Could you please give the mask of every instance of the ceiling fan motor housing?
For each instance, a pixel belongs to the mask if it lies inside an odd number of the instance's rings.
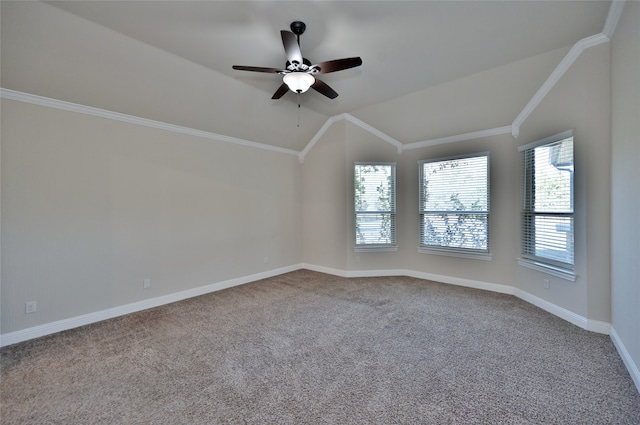
[[[295,72],[297,71],[300,72],[317,73],[321,70],[316,66],[312,66],[312,64],[307,58],[303,58],[303,63],[301,64],[296,62],[292,63],[287,60],[286,66],[287,71]]]

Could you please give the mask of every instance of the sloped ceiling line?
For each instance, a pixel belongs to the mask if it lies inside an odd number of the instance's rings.
[[[457,135],[417,142],[408,144],[404,146],[404,150],[415,149],[430,146],[461,141],[476,139],[498,135],[512,133],[512,126],[507,126],[473,132]]]
[[[603,34],[610,39],[612,38],[620,18],[626,2],[626,0],[614,0],[611,4],[607,18],[603,30]]]
[[[306,146],[298,155],[300,163],[304,163],[304,158],[311,149],[319,140],[324,134],[333,124],[335,122],[344,118],[340,115],[336,115],[329,118],[309,142]]]
[[[404,145],[397,140],[350,114],[346,113],[330,117],[309,142],[301,152],[297,151],[200,130],[166,123],[101,109],[6,89],[0,89],[0,97],[23,102],[125,122],[213,140],[298,156],[300,163],[304,163],[304,158],[330,127],[336,122],[346,120],[361,128],[384,141],[396,147],[399,155],[404,150],[414,149],[441,144],[475,139],[503,134],[511,132],[514,138],[518,137],[520,127],[585,49],[610,41],[604,32],[578,41],[561,61],[510,126],[501,127],[417,142]],[[619,13],[610,13],[608,17],[619,18]]]
[[[164,130],[176,133],[188,135],[234,144],[292,155],[299,155],[298,151],[228,136],[181,126],[134,116],[92,107],[30,94],[2,88],[0,88],[0,97],[6,99],[83,114],[103,118]]]
[[[349,114],[342,114],[330,118],[299,155],[300,162],[303,162],[305,156],[331,124],[339,119],[346,119],[397,147],[399,155],[403,150],[413,149],[441,144],[475,139],[497,135],[511,133],[514,138],[518,137],[520,127],[528,117],[581,54],[586,49],[609,41],[613,35],[625,4],[626,0],[613,0],[602,33],[587,37],[578,41],[570,50],[527,104],[510,126],[507,126],[450,136],[402,145],[396,140]]]
[[[396,147],[399,155],[404,150],[485,137],[511,132],[514,138],[518,137],[520,127],[585,49],[607,42],[611,39],[623,10],[626,0],[613,0],[602,33],[579,40],[562,60],[512,123],[512,125],[412,143],[404,145],[397,140],[359,119],[347,113],[330,117],[301,152],[293,150],[200,130],[166,123],[101,109],[6,89],[0,88],[0,98],[23,102],[135,124],[213,140],[298,156],[301,163],[310,150],[330,127],[334,123],[340,120],[347,120]]]
[[[586,49],[609,41],[609,38],[602,33],[588,37],[578,41],[561,61],[558,65],[516,118],[512,124],[512,134],[514,138],[518,137],[520,127],[528,117],[542,101],[555,85],[568,70],[575,61],[582,53]]]
[[[406,147],[400,142],[377,129],[361,120],[349,114],[344,114],[344,118],[349,121],[383,140],[396,147],[399,155]]]
[[[571,49],[551,74],[517,117],[512,124],[512,133],[513,137],[517,138],[519,134],[519,128],[523,123],[570,67],[585,49],[610,41],[615,31],[616,27],[625,5],[626,0],[614,0],[611,4],[607,18],[602,33],[587,37],[578,41]]]

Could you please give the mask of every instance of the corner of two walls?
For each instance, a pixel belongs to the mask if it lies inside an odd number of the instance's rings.
[[[611,243],[612,273],[611,291],[612,307],[611,330],[612,338],[635,382],[636,386],[640,392],[640,298],[640,227],[637,223],[640,206],[640,122],[640,41],[640,2],[634,1],[626,4],[611,43],[611,57],[612,91],[611,96],[612,122],[612,172],[611,187],[612,209]]]
[[[318,267],[342,270],[346,269],[346,261],[344,247],[348,240],[346,223],[344,219],[344,213],[347,209],[347,199],[344,193],[348,172],[345,166],[345,155],[346,143],[345,130],[346,122],[342,120],[335,123],[324,133],[322,137],[305,158],[303,165],[302,215],[303,227],[302,237],[303,243],[303,263],[312,264]]]
[[[475,282],[509,288],[544,307],[550,306],[569,316],[576,315],[582,325],[594,321],[603,328],[610,320],[610,239],[609,234],[610,212],[609,69],[609,43],[585,51],[522,126],[518,139],[505,135],[407,150],[399,155],[394,147],[348,122],[343,121],[324,136],[305,161],[304,262],[352,275],[404,271],[425,275],[442,276],[452,281]],[[575,129],[576,169],[576,282],[571,282],[516,265],[520,250],[521,159],[517,147],[571,128]],[[417,162],[422,159],[446,157],[489,150],[491,157],[491,261],[474,260],[417,253],[419,228],[417,207],[418,185]],[[398,252],[354,253],[353,248],[353,163],[357,161],[376,161],[397,162],[397,230]],[[544,278],[552,281],[549,289],[544,289]]]
[[[609,321],[609,260],[608,253],[609,197],[609,176],[608,103],[608,44],[587,50],[522,127],[518,141],[506,135],[408,150],[399,155],[395,147],[344,119],[333,124],[300,164],[295,156],[261,151],[258,156],[252,148],[208,141],[122,123],[3,100],[2,153],[2,273],[2,334],[212,283],[305,263],[338,271],[408,271],[514,287],[590,319]],[[516,146],[572,127],[576,129],[576,162],[585,172],[577,182],[577,203],[585,209],[578,215],[577,253],[579,281],[554,283],[546,293],[539,273],[517,267],[515,261],[519,247],[520,160]],[[417,160],[484,151],[491,151],[491,262],[418,254]],[[388,161],[397,162],[398,252],[354,253],[353,248],[353,165],[354,161]],[[37,315],[24,315],[24,301],[39,300]],[[142,291],[142,280],[151,278],[152,288]]]
[[[302,166],[296,156],[200,138],[71,112],[2,99],[2,330],[2,335],[89,315],[88,321],[102,317],[115,308],[163,299],[210,285],[284,269],[302,261]],[[25,301],[37,301],[37,313],[25,314]],[[151,288],[143,289],[144,279],[150,279]]]
[[[512,286],[514,281],[516,242],[512,236],[518,233],[519,203],[513,199],[519,196],[519,180],[512,178],[519,164],[519,157],[510,134],[469,141],[408,150],[398,155],[397,148],[346,120],[336,124],[323,137],[304,160],[304,263],[349,275],[403,271],[444,276],[469,281]],[[492,261],[473,260],[422,254],[417,251],[419,242],[418,189],[418,160],[485,151],[491,151],[491,181],[492,211],[491,215]],[[354,252],[353,163],[358,162],[371,162],[376,161],[397,163],[396,176],[397,234],[398,250],[393,252]]]
[[[574,129],[575,180],[574,184],[575,222],[575,265],[576,281],[572,282],[519,267],[516,280],[518,289],[550,302],[590,320],[609,323],[611,315],[610,302],[610,283],[611,269],[609,256],[610,248],[610,161],[611,155],[610,132],[610,86],[609,67],[610,43],[605,43],[585,50],[521,127],[517,144],[522,145],[570,129]],[[550,289],[544,289],[543,281],[547,277],[550,281]]]

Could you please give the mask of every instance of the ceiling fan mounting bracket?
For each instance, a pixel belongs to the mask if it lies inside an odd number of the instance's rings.
[[[302,35],[305,31],[306,29],[306,25],[304,22],[300,21],[295,21],[290,24],[290,28],[293,33],[298,36]]]

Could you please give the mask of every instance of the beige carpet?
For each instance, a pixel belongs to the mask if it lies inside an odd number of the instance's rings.
[[[2,424],[640,424],[640,397],[608,336],[587,332],[514,297],[405,277],[346,279],[303,270],[4,348],[1,352],[0,410]]]

